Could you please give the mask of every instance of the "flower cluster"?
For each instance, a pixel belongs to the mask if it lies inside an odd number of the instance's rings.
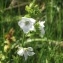
[[[35,25],[36,20],[32,18],[30,18],[22,17],[22,18],[18,23],[18,24],[25,34],[29,33],[31,31],[35,30],[34,23]],[[28,56],[32,56],[36,53],[33,52],[33,48],[31,47],[26,48],[20,47],[19,48],[17,52],[18,55],[20,56],[24,56],[25,60],[27,60]],[[43,37],[44,33],[45,34],[44,26],[45,27],[44,25],[45,21],[40,21],[38,22],[39,24],[39,28]]]
[[[22,19],[18,22],[18,26],[19,25],[21,29],[23,29],[24,34],[25,33],[29,33],[27,32],[35,30],[34,25],[36,21],[35,19],[31,18],[22,17]],[[45,26],[44,25],[45,21],[41,21],[43,22],[39,21],[39,25],[41,25],[39,27],[41,31],[41,32],[44,36],[45,31],[44,28]]]

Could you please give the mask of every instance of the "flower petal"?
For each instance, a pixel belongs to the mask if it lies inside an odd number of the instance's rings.
[[[23,27],[25,24],[22,22],[24,21],[19,21],[18,24],[20,27],[20,28],[24,28]]]
[[[30,29],[31,31],[35,30],[34,26],[33,25]]]
[[[31,18],[29,18],[32,23],[34,24],[36,21],[35,19]]]
[[[39,25],[43,27],[46,27],[44,25],[45,21],[39,21]]]
[[[32,56],[36,53],[33,52],[27,52],[28,56]]]
[[[46,27],[44,25],[45,21],[40,22],[39,20],[39,28],[41,32],[41,34],[42,38],[45,33],[44,27]]]
[[[41,30],[41,34],[42,36],[46,33],[45,32],[44,28],[39,29]]]
[[[21,29],[23,29],[24,33],[28,33],[29,32],[31,27],[29,26],[25,26]]]
[[[18,55],[23,56],[24,52],[24,49],[22,48],[18,50],[17,53]]]
[[[26,61],[28,57],[27,52],[24,52],[25,61]]]
[[[33,48],[32,47],[28,47],[28,51],[33,51]]]

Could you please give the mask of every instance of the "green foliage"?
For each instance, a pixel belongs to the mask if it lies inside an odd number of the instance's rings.
[[[31,2],[29,6],[27,5],[25,9],[28,13],[29,16],[34,18],[38,18],[38,15],[40,18],[41,12],[38,5],[35,5],[32,1],[32,4]]]

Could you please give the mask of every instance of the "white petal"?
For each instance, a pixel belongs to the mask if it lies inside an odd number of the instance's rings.
[[[24,26],[23,31],[24,33],[28,33],[29,32],[29,28],[26,27],[26,29]]]
[[[22,20],[27,21],[29,21],[34,24],[36,21],[36,20],[32,18],[22,17]]]
[[[34,30],[34,26],[30,24],[26,26],[23,26],[22,28],[24,32],[24,33],[28,33],[30,31]]]
[[[28,33],[30,31],[31,27],[29,26],[25,26],[21,29],[23,29],[24,33]]]
[[[28,57],[27,52],[24,52],[25,61],[26,61]]]
[[[25,25],[23,21],[19,21],[18,24],[20,27],[21,28],[23,28],[24,24]]]
[[[44,27],[43,29],[42,27],[40,28],[41,32],[42,37],[45,33]]]
[[[31,18],[29,18],[32,23],[34,24],[36,21],[35,19]]]
[[[25,21],[29,21],[29,18],[25,17],[21,17],[23,18],[20,20]]]
[[[18,55],[23,56],[24,52],[24,49],[22,48],[18,50],[17,53]]]
[[[36,53],[32,52],[27,52],[28,54],[28,56],[32,56]]]
[[[33,51],[33,48],[32,47],[28,47],[28,51]]]
[[[46,27],[44,25],[45,21],[39,21],[39,25],[43,27]]]
[[[30,29],[31,31],[35,30],[34,26],[33,25]]]

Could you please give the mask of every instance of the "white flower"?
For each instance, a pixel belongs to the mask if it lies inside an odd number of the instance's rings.
[[[44,27],[46,27],[44,25],[45,21],[39,21],[39,27],[41,31],[41,33],[42,37],[45,33]]]
[[[31,47],[26,48],[20,47],[18,51],[17,52],[18,55],[20,56],[24,56],[25,58],[26,61],[28,57],[28,56],[32,56],[36,53],[33,52],[33,48]]]
[[[18,23],[19,26],[21,26],[19,27],[23,29],[24,33],[28,33],[30,31],[34,30],[34,25],[36,20],[32,18],[30,18],[22,17],[22,18]]]

